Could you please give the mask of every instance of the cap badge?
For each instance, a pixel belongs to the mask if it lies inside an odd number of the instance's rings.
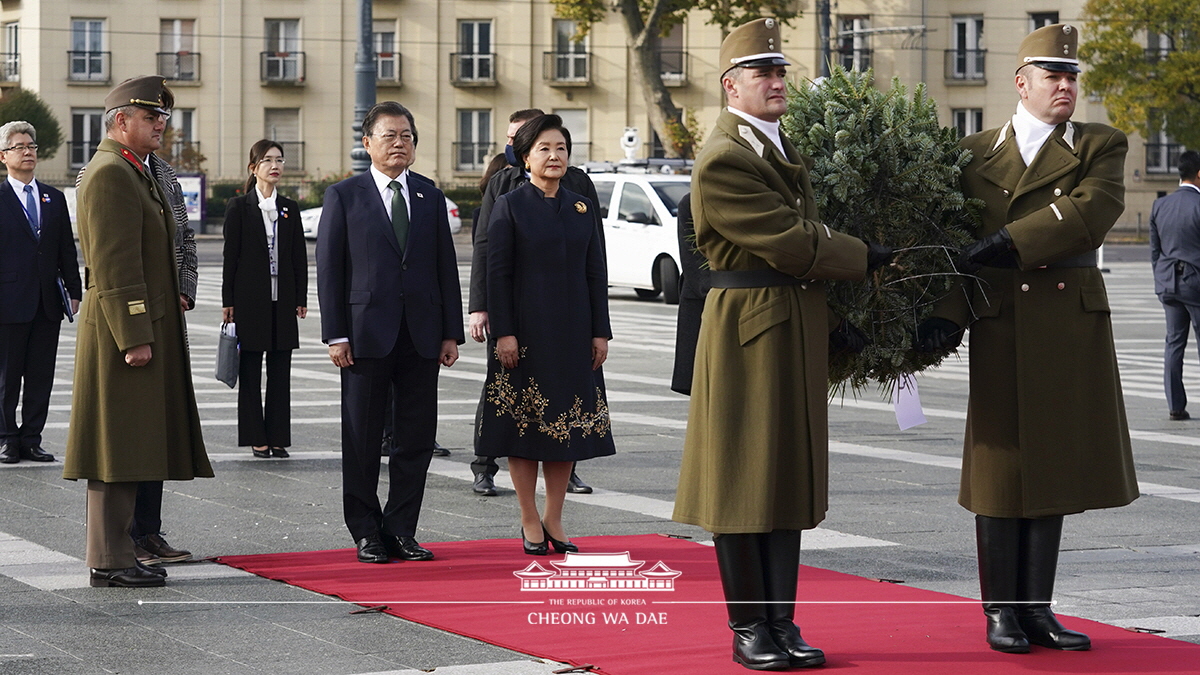
[[[586,204],[580,201],[579,201],[574,204],[575,208],[578,213],[583,214],[587,213],[588,209]]]

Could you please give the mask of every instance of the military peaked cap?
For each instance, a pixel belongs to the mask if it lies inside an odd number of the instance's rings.
[[[140,107],[163,114],[169,114],[174,105],[174,95],[166,85],[166,80],[162,76],[151,75],[132,78],[120,83],[109,92],[105,100],[105,108],[106,112],[122,107],[132,105]]]
[[[723,41],[720,49],[719,62],[722,74],[735,67],[791,66],[780,51],[782,44],[780,23],[774,18],[762,18],[742,25],[732,31]]]
[[[1035,30],[1024,38],[1018,52],[1017,70],[1026,65],[1034,65],[1046,70],[1073,73],[1081,72],[1077,58],[1078,30],[1068,24],[1052,24]]]

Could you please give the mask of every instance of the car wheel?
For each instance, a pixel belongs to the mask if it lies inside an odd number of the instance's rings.
[[[664,301],[668,305],[679,305],[680,295],[679,287],[680,275],[674,262],[670,257],[664,256],[658,262],[658,270]]]
[[[657,298],[660,293],[660,290],[651,289],[647,289],[635,288],[634,290],[639,298],[646,299],[652,299]]]

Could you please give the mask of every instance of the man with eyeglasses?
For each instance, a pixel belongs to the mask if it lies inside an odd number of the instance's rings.
[[[457,264],[442,192],[428,179],[408,170],[415,158],[416,130],[412,113],[397,102],[376,103],[362,119],[362,143],[372,160],[369,171],[332,185],[325,194],[316,253],[323,342],[328,345],[331,361],[341,369],[343,501],[345,521],[356,543],[358,562],[387,563],[391,557],[411,561],[431,560],[434,554],[420,545],[414,537],[435,440],[439,365],[450,366],[458,359],[458,345],[465,342]],[[394,434],[389,459],[388,502],[381,507],[377,490],[387,387],[394,386]]]
[[[143,76],[120,83],[105,98],[106,136],[91,159],[77,195],[79,237],[85,263],[85,295],[77,337],[74,393],[63,478],[87,480],[87,559],[92,587],[149,587],[165,585],[165,571],[148,567],[138,561],[130,535],[138,484],[143,481],[180,480],[214,476],[204,446],[191,375],[175,255],[176,226],[169,199],[155,179],[148,162],[161,143],[169,111],[164,100],[165,80],[159,76]]]
[[[152,174],[169,202],[176,228],[175,241],[175,256],[178,272],[181,309],[185,312],[194,309],[198,283],[198,257],[194,231],[190,224],[184,195],[173,166],[152,151],[148,157],[148,164]],[[138,560],[147,565],[183,562],[193,558],[190,551],[173,547],[165,539],[162,530],[163,481],[143,481],[138,485],[133,524],[130,533],[135,542],[135,549]],[[162,86],[163,110],[170,112],[174,107],[174,94],[168,87]],[[79,187],[87,170],[85,165],[77,174],[75,185]]]
[[[63,192],[34,180],[38,149],[35,128],[26,121],[12,121],[0,127],[0,161],[7,167],[8,177],[0,186],[0,446],[0,464],[14,464],[20,461],[53,462],[55,457],[41,448],[42,433],[48,414],[60,328],[65,311],[75,314],[82,294],[76,250]],[[16,409],[23,385],[22,424],[16,424]]]

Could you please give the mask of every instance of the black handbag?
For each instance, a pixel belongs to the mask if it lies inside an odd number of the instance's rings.
[[[220,332],[216,359],[215,378],[231,388],[236,386],[239,370],[239,349],[235,326],[233,323],[223,323]]]

